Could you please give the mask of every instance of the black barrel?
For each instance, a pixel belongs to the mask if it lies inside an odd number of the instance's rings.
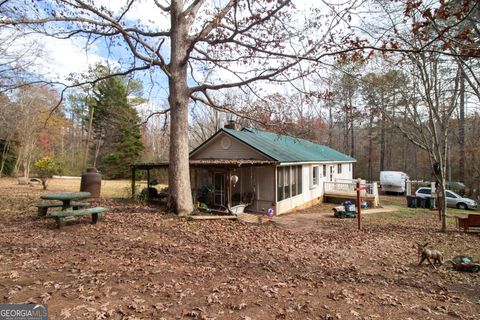
[[[431,205],[431,198],[426,198],[425,201],[425,208],[432,208]]]
[[[85,192],[90,192],[92,198],[98,198],[100,197],[101,189],[101,175],[97,170],[96,168],[92,167],[91,168],[87,168],[86,172],[82,174],[81,178],[81,182],[80,191]]]
[[[427,208],[426,205],[426,199],[424,198],[418,198],[417,196],[416,201],[417,208]]]
[[[415,208],[417,207],[416,204],[416,197],[414,196],[407,196],[407,207],[411,208]]]

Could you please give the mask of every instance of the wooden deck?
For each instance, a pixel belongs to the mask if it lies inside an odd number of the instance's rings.
[[[355,202],[357,198],[357,195],[355,191],[339,190],[331,190],[324,193],[324,201],[327,202],[340,203],[344,201],[351,200],[349,201]],[[379,207],[379,202],[378,195],[372,195],[365,192],[361,192],[361,199],[370,203],[374,207]]]

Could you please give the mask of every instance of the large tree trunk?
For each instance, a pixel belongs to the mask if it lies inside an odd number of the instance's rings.
[[[14,167],[13,172],[13,174],[16,178],[20,173],[21,163],[22,163],[24,151],[24,147],[20,146],[17,152],[17,156]]]
[[[385,127],[386,120],[384,115],[383,112],[381,118],[380,143],[380,171],[384,171],[385,169],[385,162],[386,144],[385,137],[386,125]],[[382,107],[385,107],[383,93],[382,91],[381,96],[381,103]]]
[[[172,10],[171,19],[172,28],[171,43],[171,60],[169,66],[170,71],[169,82],[169,100],[171,120],[170,131],[169,186],[169,207],[181,216],[191,215],[193,208],[193,204],[191,190],[189,166],[188,119],[188,105],[190,94],[187,82],[188,28],[184,17],[180,17],[183,5],[182,1],[176,0],[171,3]]]
[[[434,172],[434,174],[438,190],[437,191],[437,206],[439,213],[439,218],[441,222],[441,232],[447,232],[446,215],[446,172],[447,152],[446,147],[448,144],[448,140],[446,139],[443,141],[437,141],[434,146],[433,154],[430,155],[433,160],[439,165],[438,172]]]
[[[445,189],[446,184],[446,180],[445,178],[444,173],[443,171],[439,178],[438,185],[439,190],[438,191],[438,202],[437,206],[439,211],[439,217],[441,221],[441,232],[445,232],[447,231],[446,218],[446,187]]]
[[[181,216],[189,215],[193,210],[193,205],[191,191],[189,167],[188,121],[188,100],[181,96],[181,88],[177,88],[178,85],[170,83],[170,95],[169,100],[171,109],[170,144],[169,175],[169,207]]]
[[[382,116],[381,120],[380,139],[380,171],[384,171],[385,169],[385,155],[386,151],[385,140],[385,121],[386,121],[383,115]]]
[[[345,110],[344,109],[345,116],[344,114],[345,119],[344,123],[343,140],[343,153],[348,154],[349,152],[349,113],[348,106],[346,105],[344,106]]]
[[[333,148],[333,116],[332,107],[330,104],[329,109],[329,123],[328,140],[328,147]]]
[[[460,74],[460,90],[459,95],[460,93],[459,120],[459,149],[458,178],[459,181],[464,182],[465,180],[465,155],[466,157],[465,148],[465,75],[462,71]]]
[[[403,150],[402,152],[403,172],[408,172],[408,168],[407,168],[409,160],[411,159],[410,156],[412,155],[408,152],[409,146],[410,141],[406,138],[408,137],[403,136]],[[403,119],[404,119],[405,123],[407,120],[407,110],[405,110]]]
[[[7,161],[7,155],[10,149],[10,139],[7,139],[4,144],[3,147],[1,159],[0,168],[0,179],[2,176],[6,161]]]
[[[369,181],[373,181],[373,167],[372,163],[373,153],[373,125],[374,115],[373,110],[371,110],[369,122],[368,133],[368,179]]]
[[[351,139],[350,152],[350,156],[354,158],[355,156],[355,141],[354,122],[354,113],[353,111],[352,98],[350,94],[349,99],[350,119],[350,129]]]

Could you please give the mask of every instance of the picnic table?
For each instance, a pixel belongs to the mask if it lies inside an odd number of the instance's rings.
[[[58,204],[41,204],[37,206],[39,209],[39,216],[46,216],[48,208],[58,207],[62,207],[61,211],[52,212],[48,217],[55,218],[58,228],[62,227],[68,218],[87,215],[91,215],[93,224],[97,223],[107,209],[100,207],[95,207],[80,209],[80,207],[87,207],[90,203],[78,202],[73,200],[79,200],[91,197],[91,192],[66,192],[64,193],[60,193],[46,194],[41,196],[41,199],[46,200],[57,200],[62,202],[62,205]]]
[[[60,193],[46,194],[41,196],[41,199],[46,200],[57,200],[62,201],[63,205],[62,206],[62,211],[66,210],[72,206],[72,201],[75,200],[85,199],[91,197],[91,193],[89,192],[63,192],[65,193]]]

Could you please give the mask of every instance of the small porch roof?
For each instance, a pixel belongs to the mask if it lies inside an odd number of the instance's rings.
[[[201,159],[197,160],[189,160],[190,167],[199,168],[210,168],[214,167],[221,168],[250,167],[261,166],[270,166],[275,165],[280,163],[278,161],[266,160],[242,159]],[[135,177],[136,170],[143,170],[147,171],[147,181],[150,181],[150,170],[163,168],[168,169],[170,163],[166,161],[165,162],[147,163],[137,163],[130,166],[132,173],[131,178],[131,182],[132,200],[135,196],[136,192],[136,181]]]
[[[257,166],[267,166],[279,164],[279,161],[266,160],[244,159],[198,159],[196,160],[190,160],[189,163],[191,167],[234,167]],[[169,168],[169,162],[165,161],[166,162],[148,163],[138,163],[131,165],[132,169],[139,170],[149,170],[159,168]]]

